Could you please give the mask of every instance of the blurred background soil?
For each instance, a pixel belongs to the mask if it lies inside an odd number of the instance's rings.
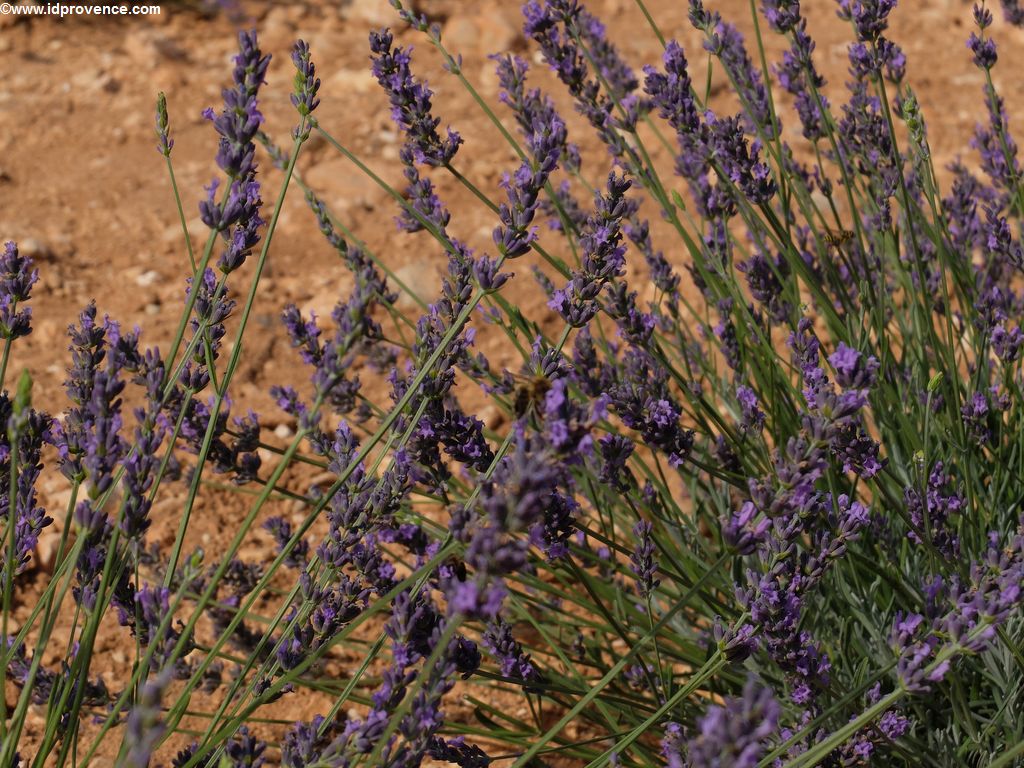
[[[154,104],[157,92],[166,92],[174,147],[172,158],[193,242],[201,248],[207,233],[198,218],[197,203],[215,174],[216,135],[200,111],[219,105],[221,88],[229,81],[238,27],[254,27],[273,58],[261,100],[267,133],[287,145],[296,116],[288,100],[293,72],[288,50],[299,36],[309,42],[322,84],[317,116],[322,126],[392,185],[401,186],[397,135],[386,100],[369,71],[367,35],[372,28],[392,26],[400,43],[415,45],[414,70],[435,89],[435,114],[466,138],[455,166],[494,199],[502,175],[518,165],[515,155],[422,36],[407,29],[386,1],[243,3],[244,20],[182,4],[164,3],[159,17],[0,18],[0,239],[16,241],[37,263],[41,279],[33,295],[34,332],[16,345],[12,372],[27,366],[36,380],[35,405],[57,413],[67,404],[61,388],[68,362],[66,329],[89,299],[125,326],[142,325],[144,343],[166,348],[178,322],[188,261],[164,162],[155,149]],[[239,411],[255,408],[275,441],[286,441],[292,426],[266,394],[272,384],[298,384],[304,376],[279,324],[280,311],[289,302],[325,318],[350,285],[345,268],[322,237],[299,189],[293,186],[285,203],[232,395]],[[891,35],[908,54],[908,76],[923,107],[937,168],[961,157],[970,166],[977,161],[968,143],[975,123],[986,120],[981,75],[964,43],[972,27],[970,0],[904,0],[891,17]],[[373,252],[431,301],[446,263],[442,250],[425,236],[397,232],[395,202],[315,133],[299,160],[301,175]],[[584,149],[584,174],[599,181],[607,172],[607,157],[523,37],[519,1],[422,0],[415,8],[442,26],[445,45],[463,56],[463,71],[511,130],[515,124],[497,99],[498,86],[488,54],[510,50],[534,63],[529,82],[547,89],[565,109],[573,139]],[[850,29],[836,18],[833,0],[803,0],[832,105],[842,104]],[[661,47],[632,0],[590,0],[586,6],[607,24],[609,36],[633,65],[659,63]],[[1007,26],[995,7],[1000,60],[993,77],[1009,109],[1011,131],[1024,132],[1024,32]],[[450,232],[479,248],[488,249],[495,220],[491,212],[452,178],[432,174],[453,216]],[[685,45],[695,83],[703,83],[708,59],[687,19],[685,0],[647,0],[664,33]],[[232,519],[246,508],[247,498],[227,494],[210,496],[197,508],[195,537],[208,548],[227,540]],[[551,316],[523,258],[509,292],[528,318]],[[171,541],[184,491],[179,483],[156,508],[152,539]],[[755,58],[749,0],[707,0],[706,4],[743,29]],[[41,488],[59,528],[67,483],[56,473],[46,474]],[[259,151],[266,219],[279,192],[282,177]],[[308,717],[326,707],[310,697],[286,702],[285,718]],[[514,363],[493,337],[480,341],[495,367]],[[240,553],[249,561],[267,559],[270,537],[257,538]],[[108,660],[104,674],[113,690],[126,662],[123,653]],[[795,115],[776,92],[789,138],[799,147]],[[728,105],[729,92],[717,67],[713,71],[715,106]],[[492,428],[499,419],[472,390],[466,396]],[[782,40],[766,31],[767,60],[781,61]],[[236,292],[245,292],[251,273],[252,260],[231,280]],[[642,292],[646,277],[642,265],[629,264],[631,279]],[[680,263],[667,238],[655,244]],[[668,153],[656,146],[656,161],[670,168]]]

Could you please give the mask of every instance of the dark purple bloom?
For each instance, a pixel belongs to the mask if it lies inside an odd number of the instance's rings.
[[[636,541],[636,545],[630,557],[631,569],[636,576],[636,589],[642,599],[647,599],[661,582],[656,577],[658,569],[655,553],[655,546],[651,537],[652,527],[651,523],[641,520],[634,526],[633,531]]]
[[[873,357],[866,357],[856,350],[847,346],[844,342],[840,342],[836,350],[829,358],[829,362],[835,370],[837,383],[847,389],[863,389],[873,387],[879,366],[877,359]]]
[[[816,69],[813,63],[812,55],[815,48],[815,43],[806,32],[806,22],[801,19],[798,25],[793,29],[791,48],[783,53],[783,62],[775,71],[781,86],[794,96],[796,109],[801,122],[804,137],[814,142],[826,136],[823,111],[828,109],[829,102],[821,92],[826,82]]]
[[[574,99],[577,110],[587,118],[611,153],[618,160],[639,167],[636,154],[620,134],[618,128],[633,130],[631,125],[620,126],[613,114],[616,102],[604,91],[599,80],[591,79],[586,53],[580,49],[579,41],[586,36],[579,23],[582,7],[574,0],[543,0],[531,0],[522,7],[525,34],[539,45],[545,61],[567,88]],[[598,67],[608,66],[608,61],[598,63]],[[614,90],[616,85],[609,83]]]
[[[1019,27],[1024,25],[1024,7],[1021,7],[1020,0],[1001,0],[1005,20],[1009,23]]]
[[[743,385],[738,385],[736,391],[737,397],[741,410],[741,424],[747,429],[759,429],[764,426],[765,419],[765,415],[758,405],[758,400],[756,394],[749,388]]]
[[[861,42],[873,42],[888,28],[888,15],[896,6],[896,0],[839,0],[840,9],[837,13],[842,20],[853,20],[858,38]]]
[[[994,424],[998,419],[998,414],[992,410],[991,405],[990,393],[979,391],[974,393],[967,399],[961,408],[961,414],[968,433],[980,446],[992,442]]]
[[[770,690],[751,677],[747,681],[741,698],[727,698],[723,706],[711,705],[697,722],[697,734],[686,743],[685,760],[681,751],[682,735],[670,725],[662,745],[663,752],[672,767],[691,768],[718,766],[736,768],[755,768],[765,753],[770,740],[776,735],[781,709]]]
[[[681,135],[698,133],[700,125],[699,113],[693,96],[693,89],[684,52],[681,46],[674,40],[667,43],[663,57],[665,71],[662,75],[654,67],[648,66],[644,68],[645,76],[644,89],[658,108],[661,116]]]
[[[599,452],[601,457],[600,478],[605,483],[620,491],[628,490],[635,481],[626,465],[635,448],[634,443],[627,437],[616,435],[607,435],[598,440]]]
[[[442,139],[436,132],[441,120],[432,116],[432,91],[424,84],[417,81],[411,71],[411,50],[400,47],[392,47],[393,35],[385,29],[370,33],[370,44],[373,75],[388,95],[392,109],[392,119],[406,135],[406,140],[417,162],[433,166],[443,166],[449,164],[454,157],[462,141],[460,135],[449,128],[446,138]]]
[[[743,193],[754,205],[766,204],[776,192],[776,186],[768,167],[759,160],[760,143],[756,140],[748,144],[739,118],[716,118],[709,112],[706,117],[710,132],[710,144],[714,159],[721,165],[722,171]]]
[[[722,528],[722,535],[724,543],[742,555],[749,555],[753,553],[758,545],[764,541],[771,526],[771,520],[767,517],[758,519],[759,511],[753,503],[748,501],[743,504],[738,512],[732,514]]]
[[[762,11],[771,26],[779,33],[785,33],[789,31],[801,21],[799,0],[762,0]]]
[[[506,593],[503,577],[526,567],[530,540],[544,546],[552,558],[564,554],[565,542],[572,530],[571,515],[575,508],[570,497],[558,492],[562,472],[551,463],[551,456],[536,443],[520,437],[513,452],[502,460],[490,479],[482,484],[477,512],[479,516],[471,530],[464,558],[469,570],[464,576],[450,572],[442,580],[450,611],[470,616],[494,617],[500,608]],[[528,531],[530,539],[518,538]]]
[[[989,339],[995,352],[1000,359],[1007,363],[1012,363],[1020,357],[1021,348],[1024,344],[1024,335],[1019,326],[1013,326],[1009,330],[1000,322],[993,327]]]
[[[285,308],[282,318],[293,347],[298,348],[303,361],[313,367],[312,379],[315,395],[314,414],[321,405],[329,405],[337,414],[347,414],[356,407],[360,388],[360,381],[357,375],[347,373],[357,354],[381,338],[381,329],[372,317],[372,311],[380,297],[377,284],[366,275],[356,275],[355,285],[347,301],[339,301],[330,315],[336,327],[332,336],[323,338],[315,317],[306,320],[293,304]]]
[[[971,564],[969,577],[963,582],[954,576],[944,594],[937,589],[931,616],[897,614],[890,636],[890,643],[898,658],[897,671],[902,685],[911,692],[926,692],[932,689],[932,684],[943,680],[953,661],[964,655],[979,653],[987,648],[995,637],[997,628],[1020,607],[1024,585],[1024,537],[1019,533],[1012,534],[1005,546],[1001,546],[998,535],[992,533],[984,559]],[[944,661],[937,660],[940,651],[944,651]]]
[[[461,768],[488,768],[492,761],[480,747],[466,743],[464,737],[458,736],[447,741],[439,738],[433,738],[428,749],[428,753],[431,758],[459,766]]]
[[[944,464],[938,461],[929,474],[923,500],[921,495],[916,488],[905,488],[904,497],[911,520],[915,528],[908,533],[908,539],[921,544],[921,534],[928,537],[929,544],[945,557],[958,558],[960,545],[956,530],[956,520],[967,503],[962,493],[954,484],[954,478],[944,472]]]
[[[987,70],[992,69],[997,62],[998,58],[995,42],[991,37],[983,38],[972,32],[968,38],[967,47],[972,51],[974,58],[974,63],[980,68]]]
[[[746,274],[747,282],[752,296],[765,308],[773,322],[783,323],[791,310],[791,305],[782,298],[784,289],[782,281],[789,276],[788,262],[781,256],[771,260],[758,251],[746,261],[737,264],[737,269]]]
[[[557,165],[558,158],[564,145],[565,125],[555,117],[550,124],[535,124],[529,142],[533,150],[534,162],[525,161],[511,177],[506,174],[502,180],[501,185],[507,194],[508,202],[500,204],[498,214],[503,224],[493,230],[493,240],[500,253],[507,258],[515,258],[528,252],[531,244],[536,238],[535,229],[531,225],[539,205],[539,195]]]
[[[292,728],[287,732],[281,745],[281,753],[282,765],[286,768],[307,768],[319,762],[325,748],[330,743],[333,735],[331,726],[324,727],[325,720],[323,716],[317,715],[309,722],[296,722]]]
[[[42,529],[53,522],[42,507],[37,505],[36,484],[43,468],[41,460],[44,443],[52,441],[50,417],[29,407],[30,379],[25,375],[13,400],[5,392],[0,392],[0,425],[5,425],[4,433],[0,435],[0,518],[8,535],[5,539],[4,555],[0,562],[0,579],[11,579],[26,570]],[[17,448],[17,465],[12,488],[12,452]]]
[[[621,274],[624,263],[625,248],[621,244],[621,225],[627,209],[625,194],[631,182],[610,173],[607,185],[607,196],[596,194],[595,199],[595,211],[588,219],[586,228],[579,239],[583,252],[581,268],[574,271],[571,279],[565,288],[557,290],[547,305],[557,311],[567,323],[575,327],[583,327],[598,313],[597,299],[603,287]]]
[[[236,732],[234,737],[227,743],[224,753],[230,763],[231,768],[262,768],[266,761],[264,754],[266,747],[266,743],[254,737],[246,726],[242,724]]]
[[[768,92],[760,73],[754,66],[746,50],[743,36],[734,25],[724,22],[717,12],[693,13],[695,4],[691,3],[691,22],[705,33],[704,49],[718,57],[728,74],[731,82],[738,92],[744,107],[744,119],[751,133],[763,132],[767,138],[774,138],[777,129],[772,115]]]
[[[567,132],[551,98],[540,94],[539,89],[526,89],[525,83],[528,64],[518,56],[491,56],[497,63],[496,70],[501,90],[498,98],[513,110],[520,131],[526,140],[538,166],[546,162],[548,148],[531,140],[537,131],[536,126],[562,126],[560,130],[550,132],[551,136],[560,143],[557,160],[570,170],[578,170],[580,165],[579,148],[567,141]],[[543,153],[538,157],[537,150]]]
[[[425,228],[424,222],[438,233],[445,233],[451,215],[434,190],[433,182],[427,177],[421,175],[415,164],[416,160],[414,150],[409,143],[400,148],[400,158],[404,168],[403,172],[408,182],[405,193],[413,211],[403,208],[396,222],[401,230],[411,233],[418,232]]]
[[[279,551],[283,551],[293,536],[291,524],[283,518],[275,516],[265,521],[263,527],[271,533]],[[304,539],[300,538],[298,542],[290,551],[283,562],[286,566],[297,569],[305,569],[308,559],[309,543]]]
[[[520,643],[514,639],[511,626],[500,617],[496,617],[493,621],[489,622],[482,636],[482,644],[496,660],[503,676],[521,682],[536,682],[541,679],[539,674],[531,662],[530,655],[524,651]]]
[[[38,271],[33,268],[33,262],[31,258],[20,255],[15,242],[6,242],[0,261],[0,337],[10,340],[31,334],[31,308],[17,306],[30,299],[32,286],[38,281]]]

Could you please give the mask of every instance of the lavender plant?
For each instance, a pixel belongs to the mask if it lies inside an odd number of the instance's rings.
[[[119,766],[345,768],[352,766],[779,766],[1012,766],[1024,762],[1024,532],[1021,507],[1024,470],[1022,179],[1011,123],[993,80],[999,25],[982,2],[964,53],[983,72],[985,120],[971,141],[977,171],[959,163],[940,176],[900,46],[886,35],[896,0],[838,0],[835,11],[850,31],[848,91],[830,104],[798,0],[763,0],[753,42],[700,0],[687,10],[704,50],[686,50],[635,0],[664,54],[641,68],[626,61],[599,20],[577,0],[531,0],[522,7],[524,33],[567,94],[557,97],[534,86],[529,63],[501,51],[493,58],[502,104],[488,105],[429,20],[395,0],[396,27],[369,36],[370,68],[399,132],[405,188],[391,189],[317,119],[322,94],[313,49],[297,41],[290,148],[273,143],[259,107],[259,91],[271,66],[254,33],[243,33],[222,110],[209,109],[219,172],[197,204],[210,234],[202,251],[188,249],[181,323],[164,353],[90,304],[70,331],[67,402],[35,411],[30,378],[7,383],[16,339],[31,333],[34,265],[9,242],[0,261],[0,335],[4,340],[0,413],[0,516],[3,520],[0,766],[88,765],[104,754]],[[314,219],[352,279],[327,321],[281,307],[281,332],[308,376],[267,385],[296,430],[284,448],[264,438],[258,414],[239,415],[234,383],[285,194],[300,186]],[[401,244],[448,265],[436,301],[427,305],[326,205],[300,174],[301,151],[314,133],[378,182],[394,201]],[[479,186],[457,166],[473,146],[443,119],[405,39],[425,39],[517,157],[493,190]],[[230,492],[210,474],[224,475],[249,504],[218,553],[193,546],[197,502]],[[446,175],[477,197],[493,217],[493,245],[475,251],[439,190]],[[740,111],[709,101],[690,66],[706,55],[731,83]],[[185,488],[169,549],[150,540],[159,500],[175,482]],[[52,464],[71,487],[66,510],[46,509],[36,484]],[[157,100],[157,143],[185,220],[173,172],[172,121],[163,95]],[[96,674],[98,656],[112,641],[132,651],[116,678]],[[526,318],[513,293],[538,291],[551,314]],[[285,171],[270,208],[259,170],[268,160]],[[36,543],[50,525],[61,531],[53,563],[43,566]],[[474,346],[486,334],[518,362],[501,366]],[[760,26],[786,41],[781,61],[768,62]],[[292,701],[323,705],[316,717],[294,723]],[[247,544],[272,541],[266,562],[243,559]],[[414,318],[398,306],[403,291],[423,308]],[[1023,22],[1017,4],[1003,1],[1006,22]],[[483,402],[503,417],[484,424]]]

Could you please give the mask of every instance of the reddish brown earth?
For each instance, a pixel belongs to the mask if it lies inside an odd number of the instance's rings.
[[[27,366],[36,380],[34,403],[53,412],[65,407],[61,385],[67,360],[65,330],[89,299],[125,325],[143,325],[145,342],[166,348],[178,321],[188,261],[163,160],[155,150],[153,111],[157,91],[166,92],[175,146],[172,159],[195,244],[206,239],[195,205],[214,174],[215,133],[199,112],[217,103],[230,74],[235,25],[223,15],[206,16],[183,4],[164,3],[160,17],[115,19],[0,19],[0,238],[16,240],[37,262],[41,278],[33,298],[35,332],[18,344],[12,371]],[[435,88],[435,112],[467,139],[455,163],[465,176],[494,198],[502,173],[516,167],[515,154],[421,36],[405,29],[385,0],[350,0],[346,2],[249,3],[245,6],[273,60],[261,103],[268,133],[286,143],[295,117],[288,99],[292,75],[288,49],[298,36],[308,40],[323,84],[318,118],[323,127],[392,184],[400,184],[398,145],[387,102],[368,71],[367,31],[391,24],[401,43],[416,45],[414,68]],[[299,190],[292,188],[285,202],[233,395],[240,407],[254,407],[282,443],[289,425],[266,394],[271,383],[299,383],[302,375],[277,318],[289,301],[324,316],[349,287],[344,267],[322,238]],[[985,119],[981,73],[972,64],[964,42],[971,28],[969,0],[905,0],[892,16],[892,35],[909,55],[908,75],[928,120],[928,134],[938,168],[959,157],[975,162],[967,143],[975,122]],[[445,262],[441,250],[424,238],[395,232],[395,203],[321,138],[314,137],[302,152],[300,172],[334,211],[380,258],[431,300]],[[464,72],[511,130],[513,122],[497,102],[497,82],[486,54],[507,49],[537,61],[520,32],[519,2],[426,0],[417,7],[443,25],[445,44],[464,56]],[[832,0],[805,0],[803,5],[833,103],[841,103],[849,29],[836,19]],[[610,36],[633,64],[654,63],[662,49],[632,0],[593,0],[588,6],[608,24]],[[1024,131],[1024,79],[1012,76],[1024,66],[1024,33],[998,22],[993,30],[1001,48],[994,81],[1009,107],[1012,130]],[[484,249],[489,244],[494,215],[457,181],[435,173],[441,195],[454,213],[451,232]],[[195,541],[212,550],[226,541],[246,498],[215,493],[197,507]],[[688,51],[695,82],[703,82],[707,58],[686,18],[684,0],[649,0],[648,6],[667,36],[678,38]],[[530,318],[548,315],[523,258],[509,295]],[[157,507],[153,538],[170,542],[184,491],[175,485]],[[573,119],[574,139],[584,147],[586,175],[595,180],[605,173],[604,157],[586,126]],[[113,689],[127,666],[113,633],[99,668]],[[707,1],[753,37],[748,0]],[[325,701],[312,696],[290,701],[269,716],[305,718],[325,709]],[[68,497],[62,477],[46,473],[41,488],[56,518]],[[278,195],[282,176],[260,157],[267,207]],[[255,536],[240,556],[259,562],[269,552],[267,537]],[[493,365],[513,364],[486,334],[481,342]],[[531,77],[565,103],[562,93],[540,65]],[[781,42],[768,33],[768,62],[781,59]],[[251,277],[251,263],[232,280],[240,292]],[[729,98],[716,67],[716,99]],[[467,390],[468,403],[482,404],[479,394]],[[29,737],[41,726],[38,717],[29,723]],[[658,243],[671,255],[670,240]]]

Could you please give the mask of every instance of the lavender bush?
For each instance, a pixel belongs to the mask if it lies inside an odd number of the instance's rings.
[[[924,119],[905,74],[905,54],[885,33],[895,0],[837,0],[851,37],[846,101],[830,105],[798,0],[764,0],[754,27],[789,44],[779,62],[699,0],[689,0],[689,22],[704,35],[704,51],[687,51],[635,0],[665,53],[639,70],[621,56],[598,19],[576,0],[530,0],[522,9],[525,36],[571,97],[577,115],[562,114],[520,57],[495,55],[501,104],[482,100],[434,25],[394,0],[397,18],[435,48],[520,159],[495,189],[480,189],[457,168],[472,147],[442,121],[411,54],[388,29],[370,35],[370,64],[401,134],[405,188],[391,189],[402,243],[448,260],[439,298],[414,319],[397,308],[405,287],[300,178],[296,161],[313,133],[369,173],[360,160],[316,121],[321,86],[309,45],[295,43],[292,146],[277,147],[265,132],[258,95],[271,63],[245,32],[221,107],[204,112],[217,136],[216,175],[198,205],[209,236],[184,279],[184,311],[171,347],[161,351],[90,304],[71,328],[66,405],[34,403],[27,374],[14,383],[15,340],[31,332],[34,265],[9,242],[0,261],[1,374],[0,516],[4,517],[1,766],[91,765],[98,754],[116,754],[116,766],[222,767],[453,766],[1007,766],[1024,764],[1024,534],[1021,527],[1024,467],[1022,173],[1004,104],[990,77],[999,57],[992,10],[976,6],[966,52],[983,73],[985,118],[971,144],[980,173],[956,164],[949,189],[940,189]],[[231,394],[285,193],[296,184],[353,280],[327,320],[284,308],[282,326],[308,378],[274,384],[272,396],[297,427],[287,447],[274,446]],[[251,495],[224,551],[202,552],[191,539],[197,500],[222,491],[217,474]],[[492,210],[494,247],[475,253],[432,180],[449,173]],[[707,88],[692,80],[687,59],[707,55],[727,74],[741,111],[709,107]],[[170,549],[147,540],[156,502],[172,483],[186,488]],[[130,648],[131,663],[115,686],[95,674],[100,637]],[[44,509],[35,487],[44,465],[58,467],[72,489],[66,509]],[[545,293],[552,317],[526,317],[507,295],[517,283]],[[310,694],[330,704],[310,722],[288,722],[279,705]],[[173,123],[160,96],[156,140],[173,184]],[[477,332],[498,337],[520,362],[507,370],[474,347]],[[62,536],[51,568],[39,570],[37,539],[58,518]],[[569,130],[593,130],[609,155],[584,159]],[[270,563],[242,560],[244,545],[270,537],[278,545]],[[283,187],[267,191],[258,171],[268,161],[284,169]],[[505,416],[489,427],[467,407],[485,400]],[[1003,0],[1006,23],[1024,24],[1019,5]],[[27,733],[28,713],[44,713],[42,734]],[[638,286],[625,277],[629,261],[646,265]],[[655,144],[675,158],[671,168],[653,161]],[[29,605],[28,621],[12,622],[15,605]],[[303,511],[299,519],[280,514],[283,500]]]

